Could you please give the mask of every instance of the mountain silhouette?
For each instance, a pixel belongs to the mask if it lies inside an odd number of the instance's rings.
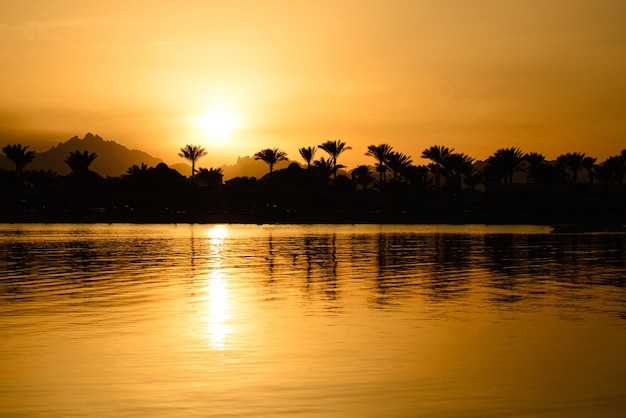
[[[125,173],[132,165],[144,163],[150,166],[156,166],[161,160],[139,150],[131,150],[113,141],[107,141],[98,136],[88,132],[82,140],[76,135],[67,141],[54,146],[50,150],[36,154],[34,161],[27,168],[33,170],[52,170],[62,175],[69,174],[71,170],[64,161],[72,151],[81,151],[85,150],[96,153],[97,157],[89,168],[102,176],[118,176]]]
[[[65,160],[72,151],[83,151],[94,152],[98,155],[89,168],[104,177],[109,176],[119,176],[126,173],[131,166],[145,164],[149,167],[153,167],[164,161],[139,150],[132,150],[113,141],[109,141],[91,133],[87,133],[82,139],[77,136],[72,137],[67,141],[57,145],[44,152],[37,152],[33,162],[26,167],[27,170],[52,170],[61,175],[68,175],[71,171]],[[244,176],[261,178],[269,172],[268,164],[249,156],[238,157],[236,163],[232,165],[225,164],[220,166],[224,175],[224,180]],[[169,166],[187,177],[191,176],[191,166],[183,161]],[[14,169],[14,164],[0,153],[0,168],[10,170]],[[292,161],[287,160],[276,163],[275,170],[286,168]],[[197,168],[211,168],[200,159],[197,164]]]

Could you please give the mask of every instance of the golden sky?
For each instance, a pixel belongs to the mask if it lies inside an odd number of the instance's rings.
[[[237,156],[251,155],[263,148],[278,147],[298,161],[298,148],[340,138],[353,148],[339,159],[347,167],[374,162],[364,155],[369,144],[389,143],[421,165],[421,150],[438,143],[483,160],[501,147],[516,146],[554,158],[561,153],[579,151],[603,159],[626,147],[626,0],[333,0],[295,1],[179,0],[174,1],[142,0],[25,0],[0,2],[0,144],[21,142],[39,151],[88,131],[131,148],[141,149],[170,163],[182,162],[176,152],[187,143],[203,145],[210,154],[201,160],[204,167],[235,163]],[[213,123],[199,117],[213,111],[226,112],[239,125],[224,142],[200,126]]]

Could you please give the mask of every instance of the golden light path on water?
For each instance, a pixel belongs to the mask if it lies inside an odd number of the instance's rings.
[[[224,241],[227,234],[227,227],[219,225],[209,229],[207,233],[210,244],[210,272],[207,278],[206,298],[207,308],[207,315],[204,320],[206,323],[206,330],[212,349],[221,351],[225,349],[227,336],[231,332],[231,328],[228,323],[229,317],[229,296],[227,279],[224,273],[222,264],[223,260]]]

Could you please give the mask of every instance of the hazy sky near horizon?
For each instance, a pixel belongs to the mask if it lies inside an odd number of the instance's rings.
[[[199,162],[204,167],[233,163],[237,156],[251,155],[263,148],[277,147],[287,152],[290,159],[299,160],[298,148],[340,138],[353,148],[339,159],[347,167],[374,162],[364,155],[369,144],[388,143],[420,164],[422,150],[436,143],[482,160],[500,148],[519,145],[524,152],[537,151],[551,159],[565,152],[582,151],[601,160],[626,148],[626,2],[622,0],[378,0],[286,1],[190,0],[163,1],[26,0],[0,3],[0,144],[19,142],[37,150],[91,132],[131,148],[141,149],[170,163],[183,161],[175,155],[187,142],[204,146],[210,154]],[[239,126],[226,141],[215,141],[211,132],[201,128],[198,118],[216,109],[238,119]]]

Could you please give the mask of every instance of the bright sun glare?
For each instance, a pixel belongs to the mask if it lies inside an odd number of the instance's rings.
[[[196,121],[199,128],[203,130],[208,135],[208,139],[215,142],[226,142],[231,138],[232,132],[241,126],[241,118],[236,113],[224,108],[215,108],[207,113],[198,117]]]

